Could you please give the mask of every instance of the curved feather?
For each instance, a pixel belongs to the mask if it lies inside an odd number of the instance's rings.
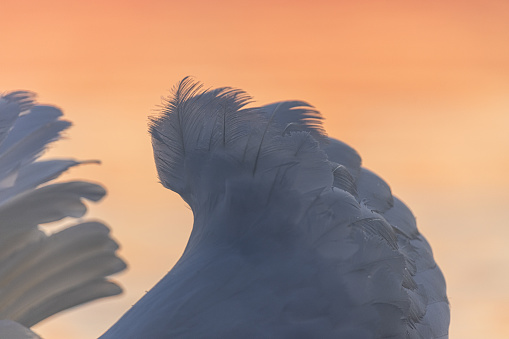
[[[244,92],[232,89],[205,90],[187,77],[177,86],[160,116],[152,120],[151,129],[156,164],[162,185],[179,193],[192,208],[195,220],[188,244],[180,260],[166,276],[122,317],[102,338],[233,338],[238,337],[273,338],[447,338],[448,309],[443,278],[423,237],[418,233],[413,216],[403,203],[393,197],[389,186],[377,175],[361,167],[361,159],[355,150],[340,141],[325,138],[320,114],[308,104],[298,101],[283,102],[257,108],[244,108],[249,98]]]
[[[273,124],[285,134],[297,131],[308,131],[318,142],[325,142],[327,138],[326,132],[322,124],[323,118],[319,111],[305,101],[284,101],[266,105],[260,108],[260,112]]]
[[[393,197],[389,187],[382,179],[372,172],[360,167],[359,161],[359,171],[352,167],[351,171],[359,173],[355,183],[358,190],[358,202],[363,203],[391,225],[393,235],[397,238],[398,250],[403,256],[405,260],[405,269],[402,284],[407,294],[410,305],[406,319],[408,326],[407,330],[409,338],[444,338],[448,336],[449,316],[449,305],[446,294],[446,287],[443,275],[435,262],[430,248],[423,236],[417,230],[415,218],[407,206],[400,200]],[[328,145],[328,155],[335,157],[342,153],[345,148],[342,144],[337,144]]]
[[[26,111],[31,108],[34,104],[35,94],[30,92],[24,91],[17,91],[6,94],[6,95],[0,96],[0,146],[11,131],[13,125],[17,120],[21,113]]]
[[[63,131],[70,126],[69,122],[61,120],[62,113],[57,107],[36,105],[33,93],[18,91],[0,97],[0,122],[5,123],[0,130],[0,319],[9,319],[16,322],[4,320],[0,323],[0,337],[9,337],[12,328],[16,328],[23,333],[23,326],[29,327],[65,309],[93,300],[121,293],[121,287],[108,280],[109,276],[125,269],[126,265],[116,254],[118,245],[110,236],[108,227],[99,222],[83,222],[66,228],[54,234],[47,234],[40,225],[70,217],[76,218],[84,216],[87,209],[84,200],[97,202],[107,193],[101,185],[82,181],[76,181],[48,184],[69,168],[94,161],[79,161],[65,159],[38,161],[48,144],[58,139]]]
[[[190,181],[189,171],[193,171],[192,175],[198,176],[202,169],[198,161],[193,156],[196,150],[202,150],[207,151],[217,145],[224,147],[237,147],[239,142],[247,136],[249,132],[246,128],[250,119],[249,114],[237,114],[251,99],[243,92],[229,88],[223,88],[210,91],[202,89],[202,85],[194,82],[189,78],[185,78],[174,88],[173,93],[166,101],[160,116],[151,119],[150,128],[155,159],[160,180],[164,186],[186,196],[185,199],[191,199],[190,195],[194,193],[188,186],[192,185]],[[208,116],[212,112],[213,116]]]

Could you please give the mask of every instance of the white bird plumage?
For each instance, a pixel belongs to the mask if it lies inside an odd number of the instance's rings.
[[[190,78],[184,78],[165,103],[161,115],[152,119],[151,126],[155,159],[161,183],[179,194],[192,208],[195,220],[191,236],[182,257],[172,270],[101,338],[363,338],[448,338],[449,311],[444,278],[434,259],[429,245],[417,229],[412,213],[400,200],[392,196],[389,186],[375,174],[363,168],[358,154],[344,143],[327,137],[321,123],[322,117],[316,109],[303,101],[287,101],[260,107],[247,108],[252,99],[242,91],[230,88],[207,90]],[[60,119],[62,113],[56,107],[35,105],[32,93],[20,91],[0,96],[0,320],[0,336],[19,339],[38,338],[28,327],[60,311],[91,300],[120,293],[118,286],[107,277],[124,269],[126,264],[116,256],[117,244],[110,238],[108,228],[100,222],[82,222],[53,234],[46,234],[39,225],[68,217],[81,217],[87,212],[82,200],[99,201],[106,193],[100,185],[77,181],[47,184],[69,168],[84,163],[70,159],[39,161],[39,157],[48,143],[57,140],[70,123]]]
[[[359,155],[344,143],[327,137],[322,127],[320,113],[303,101],[289,101],[256,108],[246,108],[251,99],[244,91],[228,88],[205,90],[190,78],[184,78],[165,103],[161,115],[150,122],[155,160],[162,185],[180,194],[192,209],[195,220],[191,236],[182,257],[169,273],[100,338],[347,338],[352,339],[385,338],[448,338],[449,311],[444,278],[433,258],[430,246],[416,228],[415,219],[409,209],[391,193],[389,186],[378,176],[362,167]]]
[[[99,184],[81,181],[49,183],[71,167],[86,163],[71,159],[37,160],[49,143],[58,139],[63,131],[72,124],[61,119],[62,113],[58,108],[52,106],[36,105],[33,92],[18,91],[0,96],[0,320],[0,338],[37,338],[36,334],[26,329],[60,311],[97,299],[119,294],[123,291],[117,284],[109,280],[108,276],[122,271],[127,266],[116,254],[119,245],[110,237],[108,227],[97,221],[81,221],[52,234],[46,233],[40,225],[68,217],[81,218],[87,210],[83,200],[98,201],[107,193]]]

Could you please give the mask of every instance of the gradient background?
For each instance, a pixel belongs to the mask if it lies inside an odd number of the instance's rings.
[[[180,257],[192,225],[192,216],[180,197],[158,185],[147,128],[147,117],[179,79],[191,74],[209,86],[231,86],[245,89],[261,104],[284,99],[306,99],[325,114],[328,133],[348,143],[360,152],[365,166],[379,173],[414,211],[421,231],[428,237],[446,277],[452,309],[451,338],[509,338],[509,229],[507,214],[509,198],[509,0],[416,1],[106,1],[41,1],[1,0],[0,5],[0,90],[29,89],[38,92],[40,102],[58,104],[75,126],[67,133],[68,139],[55,145],[48,155],[103,160],[102,166],[89,165],[71,170],[64,178],[87,178],[106,184],[110,195],[100,204],[91,206],[90,216],[107,221],[115,237],[122,245],[121,255],[130,263],[130,270],[114,278],[127,290],[123,296],[90,304],[51,318],[34,328],[46,338],[96,338],[160,279]]]

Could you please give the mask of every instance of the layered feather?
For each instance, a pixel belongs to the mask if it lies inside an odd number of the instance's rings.
[[[102,338],[169,338],[230,338],[234,337],[291,338],[447,338],[449,313],[443,277],[424,239],[416,229],[414,216],[401,201],[394,198],[388,185],[377,175],[361,167],[361,159],[355,150],[339,141],[326,137],[320,113],[303,101],[282,102],[261,107],[245,108],[250,99],[243,91],[227,88],[205,91],[200,84],[186,78],[176,86],[160,115],[152,119],[151,127],[156,165],[162,184],[180,194],[193,210],[195,221],[188,245],[182,257],[172,270],[107,332]]]
[[[53,234],[47,233],[41,225],[70,217],[79,218],[85,215],[87,208],[84,201],[99,201],[107,193],[103,187],[94,183],[79,181],[47,184],[70,168],[90,161],[81,162],[72,159],[38,160],[48,144],[58,139],[71,124],[61,119],[62,113],[57,107],[36,105],[33,93],[18,91],[0,97],[0,207],[0,319],[8,319],[29,327],[61,311],[89,301],[121,293],[121,288],[107,277],[125,269],[126,265],[116,254],[119,245],[110,237],[108,227],[99,222],[82,222],[69,226]],[[4,320],[0,325],[0,336],[5,337],[10,331],[20,330],[22,336],[24,329]]]

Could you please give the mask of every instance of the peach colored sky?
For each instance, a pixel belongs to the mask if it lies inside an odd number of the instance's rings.
[[[103,165],[74,169],[66,178],[84,177],[105,183],[110,193],[105,201],[91,208],[91,215],[106,221],[123,247],[122,254],[130,264],[130,271],[118,277],[127,291],[122,297],[84,307],[45,322],[35,329],[48,338],[95,338],[169,270],[182,251],[192,224],[192,215],[178,196],[162,188],[157,182],[146,125],[148,116],[176,81],[191,74],[209,86],[233,86],[245,89],[261,104],[284,99],[304,99],[324,113],[329,134],[347,142],[360,152],[365,165],[386,179],[396,194],[409,204],[417,216],[420,229],[428,237],[447,278],[452,305],[451,338],[509,338],[508,316],[509,302],[509,253],[506,249],[509,232],[505,215],[509,201],[509,64],[509,1],[504,1],[276,1],[39,1],[1,0],[0,7],[0,91],[23,88],[38,92],[41,102],[58,104],[75,125],[67,134],[68,139],[52,149],[49,155],[70,155],[82,159],[102,159]]]

